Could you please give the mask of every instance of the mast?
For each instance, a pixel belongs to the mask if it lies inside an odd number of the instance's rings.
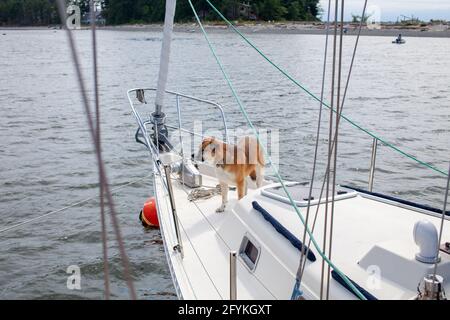
[[[166,0],[166,7],[164,24],[162,45],[160,59],[160,66],[157,87],[155,103],[155,111],[152,115],[154,123],[157,127],[161,126],[165,121],[165,115],[162,110],[164,105],[164,100],[167,82],[170,56],[171,44],[173,29],[175,9],[176,7],[176,0]],[[158,128],[155,129],[159,132]]]

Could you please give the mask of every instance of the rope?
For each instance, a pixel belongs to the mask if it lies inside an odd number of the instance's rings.
[[[323,239],[323,252],[326,252],[328,225],[329,192],[330,184],[331,161],[333,156],[333,146],[332,142],[333,134],[333,112],[330,112],[329,125],[328,147],[327,162],[327,168],[330,168],[330,170],[327,170],[325,176],[326,181],[325,210],[324,224]],[[331,108],[333,108],[334,102],[334,98],[336,66],[336,56],[337,38],[337,34],[338,0],[335,0],[335,14],[334,21],[333,44],[333,51],[331,88]],[[320,294],[320,298],[323,299],[323,291],[325,276],[325,264],[322,259],[321,271]],[[334,142],[337,142],[336,135]],[[334,177],[334,172],[335,166],[332,173]],[[332,212],[329,214],[332,215]],[[338,106],[338,102],[336,105]]]
[[[320,131],[322,119],[323,103],[324,92],[326,72],[327,58],[328,48],[329,30],[330,16],[331,0],[328,0],[328,10],[326,28],[326,34],[324,54],[323,70],[322,75],[321,95],[318,120],[316,137],[314,154],[313,163],[312,173],[309,191],[307,210],[306,217],[305,227],[309,224],[309,220],[311,205],[311,201],[312,193],[315,177],[316,168],[317,162],[318,149],[320,136]],[[304,262],[304,253],[307,246],[302,246],[303,251],[300,260],[299,267],[297,271],[297,279],[300,285],[303,276],[302,269],[303,261],[306,266],[306,259]],[[302,243],[305,244],[306,242],[306,228],[303,233],[303,239]],[[309,249],[310,243],[308,246],[308,251]]]
[[[353,65],[356,54],[357,49],[362,28],[362,19],[360,22],[357,38],[356,39],[349,71],[347,78],[346,87],[344,93],[343,100],[341,106],[341,114],[343,109],[347,90],[349,83],[350,78]],[[321,203],[320,203],[316,206],[316,210],[312,227],[312,232],[314,232],[319,210],[321,205]],[[324,190],[326,180],[324,178],[321,188],[319,199],[322,198]],[[362,16],[364,16],[366,11],[367,4],[367,0],[366,0],[364,4],[364,7],[362,12]],[[304,271],[306,266],[306,260],[302,268],[301,275]],[[310,238],[307,248],[309,249],[311,244],[311,240]],[[327,165],[326,172],[327,173],[328,173],[330,168]],[[335,141],[333,141],[332,149],[334,146]]]
[[[294,288],[292,293],[291,296],[291,300],[301,300],[303,296],[303,292],[300,287],[301,287],[301,284],[299,279],[297,278],[295,282]],[[302,250],[304,247],[305,246],[302,246]],[[303,251],[302,254],[303,256]]]
[[[101,135],[100,112],[100,108],[98,84],[98,69],[97,48],[96,25],[95,7],[94,0],[90,0],[89,4],[90,6],[90,13],[92,37],[93,74],[94,82],[95,105],[96,123],[96,141],[101,151]],[[104,277],[105,297],[106,301],[110,299],[110,289],[109,270],[108,255],[107,238],[106,221],[104,197],[104,190],[103,183],[100,183],[99,193],[100,201],[100,213],[102,241],[103,264],[104,270]],[[99,171],[99,181],[101,181],[101,175]]]
[[[269,63],[293,83],[314,99],[319,102],[322,100],[314,94],[308,89],[296,80],[284,70],[272,61],[257,47],[236,28],[233,23],[228,20],[209,0],[205,0],[211,7],[232,29],[235,32]],[[443,175],[447,176],[447,173],[443,170],[436,167],[430,164],[420,160],[395,146],[379,136],[364,128],[346,116],[342,114],[341,117],[353,126],[362,131],[381,142],[388,147],[408,158],[434,171]],[[323,101],[323,105],[332,111],[336,113],[336,110],[330,106],[327,102]]]
[[[335,147],[333,155],[334,157],[333,162],[333,176],[331,200],[330,230],[329,251],[328,255],[331,260],[332,254],[333,235],[334,225],[334,216],[335,194],[337,167],[338,140],[339,134],[339,128],[340,118],[342,111],[342,105],[340,105],[341,84],[342,66],[342,57],[343,35],[344,11],[344,0],[342,0],[341,3],[340,35],[339,53],[338,70],[337,98],[337,111],[335,131],[334,138]],[[330,277],[331,271],[328,265],[327,278],[327,288],[326,295],[327,299],[329,298],[330,282]],[[338,7],[338,0],[336,0],[336,10]]]
[[[74,38],[70,29],[66,27],[66,32],[67,38],[79,85],[85,114],[88,125],[89,132],[93,143],[99,172],[100,182],[103,185],[104,191],[110,211],[111,220],[115,234],[123,267],[123,272],[130,294],[131,300],[136,300],[136,293],[130,273],[130,269],[128,257],[125,250],[119,224],[117,217],[113,199],[110,191],[101,149],[98,139],[97,128],[94,127],[89,100],[87,96],[87,92],[83,77],[82,70]],[[66,8],[64,0],[58,0],[57,4],[60,18],[63,23],[67,20]],[[93,72],[97,72],[95,68]]]
[[[204,36],[211,51],[234,97],[243,115],[254,134],[257,139],[258,143],[261,143],[260,137],[257,131],[249,117],[244,106],[237,93],[229,77],[216,53],[216,52],[209,39],[208,35],[205,30],[191,1],[192,0],[188,0],[192,10]],[[312,240],[314,246],[325,261],[337,272],[360,299],[365,300],[366,298],[361,293],[337,267],[321,252],[319,247],[309,228],[306,228],[309,235]],[[292,206],[303,224],[305,224],[304,219],[295,203],[278,171],[267,152],[266,148],[261,144],[261,147],[273,170]]]
[[[188,198],[189,201],[193,201],[201,199],[207,199],[211,198],[216,195],[220,195],[221,193],[221,187],[219,183],[216,187],[211,187],[205,188],[205,187],[193,190],[189,193]]]
[[[98,198],[98,196],[94,196],[92,197],[78,201],[54,211],[47,213],[31,219],[25,220],[19,223],[0,229],[0,234],[4,233],[6,232],[34,222],[42,220],[47,217],[54,215],[58,213],[63,212],[69,209],[86,203]],[[111,193],[115,193],[119,190],[148,178],[151,174],[127,183],[123,185],[116,188],[111,189]]]

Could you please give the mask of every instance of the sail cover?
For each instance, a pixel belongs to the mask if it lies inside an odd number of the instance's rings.
[[[155,103],[156,107],[155,114],[160,116],[164,101],[164,97],[166,89],[170,56],[171,43],[173,30],[174,17],[176,5],[176,0],[166,0],[166,7],[164,25],[163,33],[163,37],[160,60],[160,67],[157,86],[156,98]]]

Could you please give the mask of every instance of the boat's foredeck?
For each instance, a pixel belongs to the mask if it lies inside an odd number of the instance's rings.
[[[169,257],[184,298],[211,299],[229,299],[229,251],[239,251],[244,237],[248,235],[260,250],[255,270],[250,270],[242,258],[238,256],[237,271],[238,299],[290,299],[300,258],[299,251],[252,207],[252,202],[256,201],[297,238],[302,239],[304,230],[300,219],[289,205],[262,195],[260,190],[249,189],[247,196],[237,202],[236,191],[230,190],[228,207],[224,213],[215,213],[221,202],[220,194],[208,199],[189,201],[188,196],[191,189],[172,179],[184,250],[184,258],[169,248],[176,244],[176,238],[166,236]],[[427,219],[438,227],[439,223],[438,217],[358,195],[335,202],[333,226],[332,261],[346,275],[379,299],[409,299],[415,296],[418,282],[430,271],[433,265],[421,263],[415,260],[414,255],[418,251],[413,239],[413,227],[417,221]],[[302,284],[306,298],[319,298],[322,261],[317,250],[313,248],[317,261],[307,263]],[[164,233],[172,233],[173,225],[169,202],[165,196],[166,207],[159,204],[161,224]],[[330,283],[330,299],[351,299],[356,297],[331,278]],[[318,211],[314,234],[317,242],[321,247],[323,242],[325,207],[322,203]],[[445,254],[441,254],[442,258],[438,272],[447,280],[450,276],[450,258]],[[203,185],[213,187],[219,182],[214,177],[203,175]],[[163,194],[162,183],[157,176],[156,183],[159,199]],[[310,228],[316,212],[316,205],[311,209]],[[443,235],[450,235],[450,227],[446,223]],[[450,292],[448,279],[444,287]],[[307,208],[302,208],[301,212],[305,217]]]
[[[189,281],[181,285],[190,288],[192,296],[184,296],[184,298],[209,299],[229,299],[229,252],[237,248],[230,248],[217,232],[227,217],[227,213],[216,213],[216,209],[220,206],[220,195],[204,200],[188,201],[188,194],[192,189],[185,186],[178,180],[173,180],[173,188],[181,231],[184,251],[184,257],[181,264]],[[250,275],[246,278],[244,267],[239,261],[237,265],[239,299],[275,299],[256,278]],[[228,208],[232,208],[237,202],[236,191],[230,190]],[[208,186],[214,186],[218,183],[216,179],[203,175],[203,185]],[[170,214],[165,217],[164,227],[173,229]],[[169,250],[170,258],[181,262],[179,253]],[[161,181],[156,181],[157,185],[161,186]],[[175,245],[177,239],[172,239]],[[170,209],[168,205],[166,212]]]

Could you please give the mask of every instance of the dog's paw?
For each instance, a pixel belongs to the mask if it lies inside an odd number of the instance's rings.
[[[216,209],[216,213],[221,213],[225,211],[225,207],[227,207],[225,205],[221,205],[220,207]]]

